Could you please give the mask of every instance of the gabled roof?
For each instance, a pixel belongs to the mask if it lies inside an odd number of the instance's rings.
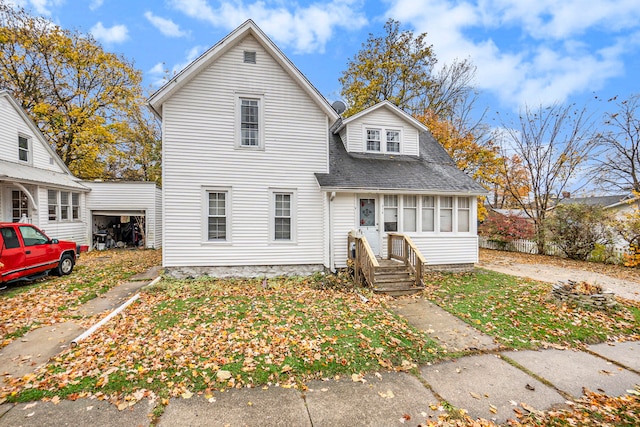
[[[42,145],[56,164],[60,167],[63,172],[58,172],[40,168],[25,164],[3,160],[0,160],[0,179],[9,179],[17,182],[41,184],[44,183],[52,185],[81,190],[89,191],[89,189],[81,184],[79,179],[72,174],[66,165],[49,144],[44,136],[39,129],[14,98],[7,90],[0,89],[0,99],[5,98],[23,121],[30,129],[38,142]]]
[[[148,99],[148,103],[154,113],[162,118],[162,105],[177,91],[202,71],[208,67],[248,35],[252,35],[285,71],[334,122],[339,116],[324,97],[320,93],[284,54],[252,20],[247,20],[241,25],[187,66],[158,90]]]
[[[424,132],[428,131],[428,128],[423,124],[387,100],[384,100],[352,116],[341,120],[341,123],[333,129],[332,129],[334,133],[338,133],[346,126],[350,123],[359,119],[379,109],[385,109],[391,112],[403,120],[410,123],[415,127]]]
[[[420,133],[420,156],[397,156],[385,154],[353,153],[347,152],[339,135],[333,134],[330,141],[330,173],[315,173],[315,177],[323,191],[357,190],[372,191],[397,191],[418,192],[428,194],[446,194],[485,195],[487,191],[457,167],[445,150],[427,131]]]
[[[31,130],[36,137],[45,148],[56,164],[61,167],[63,171],[74,178],[75,178],[64,162],[62,160],[49,144],[44,136],[37,126],[26,113],[20,105],[6,89],[0,89],[0,98],[5,98]]]
[[[622,195],[600,196],[568,198],[563,199],[558,202],[558,204],[580,204],[592,206],[600,206],[604,208],[612,208],[629,202],[635,198],[629,195],[624,194]]]

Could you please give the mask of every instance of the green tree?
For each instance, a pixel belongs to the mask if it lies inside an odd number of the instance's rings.
[[[64,29],[44,18],[31,16],[23,9],[16,8],[5,3],[0,3],[0,85],[10,90],[38,126],[54,149],[75,175],[87,179],[109,177],[108,163],[113,163],[113,159],[126,160],[121,163],[130,167],[128,162],[131,156],[131,150],[121,150],[118,145],[127,140],[135,144],[155,144],[158,140],[144,139],[132,140],[127,137],[156,132],[151,129],[138,129],[132,133],[128,127],[154,124],[140,119],[144,115],[141,85],[141,73],[123,57],[104,51],[98,42],[89,35]],[[138,151],[146,151],[138,147],[134,147]]]
[[[558,205],[545,221],[545,227],[550,237],[550,240],[558,246],[569,259],[586,260],[597,245],[608,245],[612,243],[613,237],[613,231],[611,227],[613,219],[612,215],[600,206],[571,203],[563,203]]]

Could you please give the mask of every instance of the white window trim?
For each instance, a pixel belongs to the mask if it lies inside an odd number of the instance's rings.
[[[265,146],[264,142],[265,136],[265,126],[264,113],[265,107],[264,98],[264,94],[259,93],[241,92],[237,92],[235,95],[235,148],[243,150],[254,150],[263,151]],[[258,100],[258,145],[254,146],[242,145],[241,116],[241,104],[243,99]]]
[[[31,137],[23,133],[18,133],[18,137],[17,144],[18,155],[17,160],[24,164],[33,165],[33,145]],[[20,151],[21,153],[20,145],[19,141],[21,137],[27,140],[27,161],[20,160]]]
[[[269,244],[280,245],[286,245],[297,244],[297,189],[287,188],[269,188]],[[275,194],[291,194],[291,240],[275,240]]]
[[[371,125],[363,124],[363,151],[369,153],[375,153],[397,155],[403,154],[404,148],[403,131],[401,127],[388,127],[375,125]],[[380,151],[368,150],[367,145],[367,130],[378,130],[380,133]],[[399,151],[387,151],[387,132],[391,132],[391,131],[399,133]]]
[[[232,222],[232,194],[231,187],[226,187],[204,186],[202,189],[202,193],[201,197],[202,201],[202,230],[201,237],[203,245],[228,245],[232,243],[232,230],[231,226]],[[226,240],[219,239],[209,240],[208,236],[209,200],[209,193],[216,193],[214,192],[226,193],[225,204],[226,226]]]

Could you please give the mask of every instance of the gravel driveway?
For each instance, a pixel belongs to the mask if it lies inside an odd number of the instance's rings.
[[[602,286],[606,290],[612,290],[616,295],[626,299],[640,301],[640,283],[634,281],[621,279],[608,276],[604,274],[589,271],[544,264],[529,264],[512,262],[507,255],[504,261],[493,260],[482,260],[478,263],[478,267],[516,276],[529,278],[544,282],[555,283],[561,280],[565,281],[570,279],[576,281],[584,281]]]

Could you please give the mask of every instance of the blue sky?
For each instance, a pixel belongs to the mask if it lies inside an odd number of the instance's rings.
[[[338,80],[348,61],[359,50],[369,33],[382,34],[384,22],[391,17],[400,21],[404,27],[418,33],[426,32],[440,63],[449,63],[457,58],[470,58],[477,68],[475,84],[482,94],[480,106],[489,108],[490,112],[514,112],[525,102],[532,106],[558,101],[583,103],[595,95],[605,99],[616,95],[623,98],[640,91],[640,8],[637,0],[411,0],[358,1],[352,0],[309,1],[279,0],[243,1],[178,0],[7,0],[53,21],[63,27],[92,33],[107,50],[123,54],[143,71],[145,84],[157,88],[166,70],[176,72],[248,18],[253,19],[273,40],[330,102],[339,99],[340,87]]]

